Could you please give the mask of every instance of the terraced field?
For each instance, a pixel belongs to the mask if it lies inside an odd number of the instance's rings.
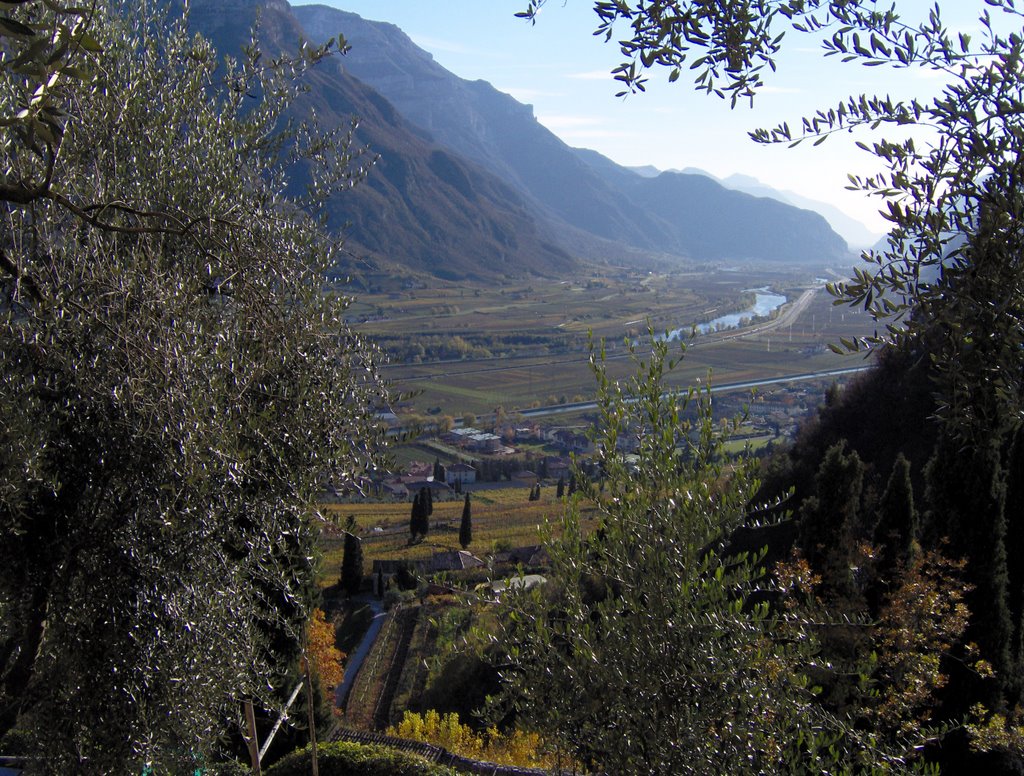
[[[354,517],[363,541],[364,563],[368,574],[374,559],[426,559],[435,552],[461,549],[458,538],[463,502],[461,496],[450,501],[435,501],[430,531],[424,541],[410,545],[408,527],[411,508],[410,502],[370,503],[324,505],[321,510],[337,525],[343,524],[349,515]],[[534,545],[540,542],[539,528],[548,520],[557,522],[563,505],[555,496],[555,487],[542,487],[540,501],[529,502],[527,486],[474,491],[471,496],[472,505],[473,541],[469,548],[471,552],[483,554],[498,548]],[[323,540],[324,566],[322,585],[332,585],[338,580],[343,552],[343,540],[338,533],[329,531]]]

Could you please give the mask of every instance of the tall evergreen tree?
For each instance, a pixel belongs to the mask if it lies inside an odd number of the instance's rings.
[[[906,566],[912,556],[916,543],[918,528],[918,517],[915,507],[909,462],[901,452],[897,457],[878,508],[878,520],[874,534],[874,543],[880,547],[879,567],[882,574],[888,577],[900,566]]]
[[[418,527],[418,534],[422,537],[426,537],[429,531],[430,524],[429,519],[433,511],[432,498],[430,488],[424,486],[420,491],[420,503]]]
[[[979,691],[987,708],[997,709],[1004,705],[1005,695],[1013,683],[1011,656],[1012,627],[1009,606],[1009,577],[1006,549],[1005,489],[998,446],[995,442],[965,447],[952,435],[943,435],[926,469],[929,520],[935,526],[931,531],[949,540],[951,555],[967,558],[965,578],[973,587],[965,600],[972,616],[966,636],[980,647],[981,656],[994,667],[996,674],[994,681],[983,680]]]
[[[414,496],[412,503],[409,526],[411,540],[415,541],[420,533],[420,529],[422,521],[421,513],[422,511],[422,491],[418,491]]]
[[[460,544],[464,550],[471,544],[472,538],[471,506],[470,501],[470,495],[467,493],[465,497],[461,520],[459,536]]]
[[[346,530],[340,582],[343,589],[350,595],[358,593],[362,585],[363,573],[363,552],[360,538],[353,533],[354,525]]]
[[[828,449],[815,478],[815,494],[804,501],[800,511],[800,545],[811,566],[823,576],[824,589],[838,595],[847,595],[852,592],[851,559],[853,548],[853,533],[859,517],[864,467],[856,451],[847,453],[844,439]]]

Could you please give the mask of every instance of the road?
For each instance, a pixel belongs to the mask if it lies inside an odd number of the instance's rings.
[[[795,302],[785,304],[777,317],[769,321],[718,334],[713,341],[717,341],[736,339],[755,334],[759,334],[792,325],[801,314],[805,311],[816,294],[820,289],[816,287],[805,290]]]
[[[852,367],[787,375],[771,378],[713,385],[710,390],[712,394],[740,390],[745,390],[770,385],[793,382],[799,382],[829,377],[836,377],[854,374],[871,369],[871,365]],[[545,407],[518,410],[518,414],[532,418],[591,410],[597,407],[596,402],[577,402],[558,405],[552,405]]]
[[[357,602],[366,603],[373,613],[373,618],[367,631],[354,652],[349,655],[345,664],[343,681],[336,689],[335,706],[343,709],[347,701],[347,697],[363,662],[369,653],[382,627],[387,614],[384,610],[381,601],[374,595],[361,595],[354,598]]]

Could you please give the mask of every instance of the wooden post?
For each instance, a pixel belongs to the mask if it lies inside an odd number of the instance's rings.
[[[261,776],[260,758],[254,711],[253,705],[251,699],[247,699],[244,703],[244,708],[248,731],[248,735],[244,738],[248,747],[251,760],[252,770],[254,776]]]

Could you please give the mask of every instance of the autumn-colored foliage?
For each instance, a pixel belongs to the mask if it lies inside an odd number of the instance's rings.
[[[406,710],[399,725],[388,728],[387,735],[436,745],[463,757],[500,764],[524,767],[551,769],[563,767],[567,764],[564,758],[559,759],[556,753],[539,734],[516,729],[505,734],[492,727],[482,734],[476,732],[467,725],[461,723],[457,713],[440,714],[433,709],[422,715]]]
[[[326,700],[337,685],[341,683],[344,677],[342,662],[345,656],[335,645],[335,629],[333,624],[327,621],[325,613],[320,608],[314,608],[308,626],[308,638],[307,653],[312,669],[320,679],[320,684]]]
[[[873,730],[896,741],[919,733],[922,727],[942,722],[932,717],[939,704],[939,692],[947,685],[946,664],[959,651],[972,651],[962,642],[970,617],[964,598],[970,587],[962,580],[964,562],[951,560],[935,549],[915,554],[907,567],[898,567],[881,601],[877,616],[872,617],[861,596],[854,594],[841,599],[830,596],[832,606],[846,606],[838,612],[823,605],[822,578],[813,572],[807,560],[798,552],[774,569],[787,616],[801,615],[822,623],[817,632],[832,672],[819,670],[815,678],[833,689],[824,695],[843,712],[870,721]],[[853,556],[860,568],[867,569],[878,551],[868,544],[857,545]],[[857,677],[852,686],[843,687],[842,676]],[[878,584],[869,572],[862,585]]]

